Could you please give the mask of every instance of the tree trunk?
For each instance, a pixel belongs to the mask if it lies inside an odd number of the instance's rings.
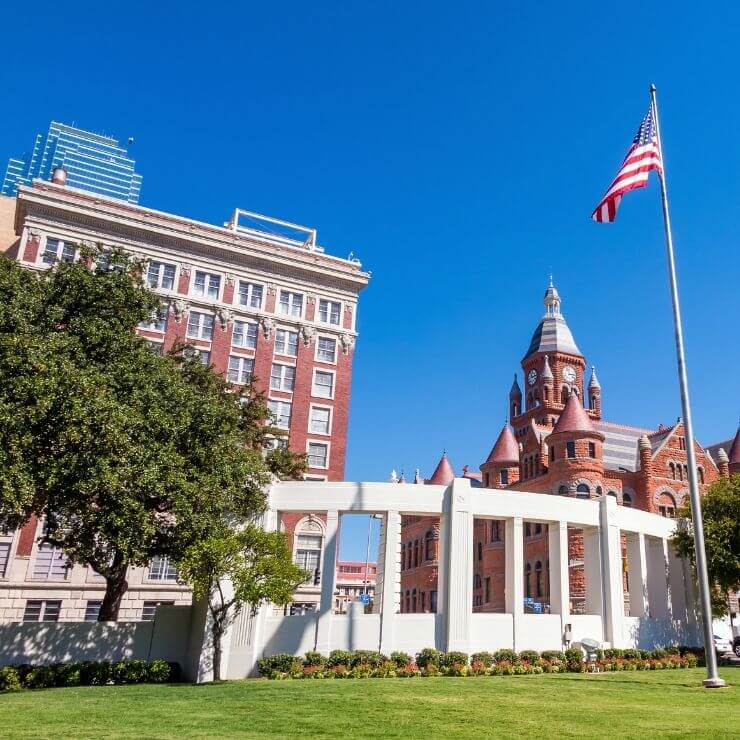
[[[98,617],[98,621],[117,621],[122,598],[126,592],[128,587],[128,583],[126,579],[127,563],[119,562],[117,555],[109,573],[106,577],[106,589],[99,613]]]
[[[223,618],[214,616],[212,631],[213,653],[213,682],[221,681],[221,667],[222,649],[221,642],[223,631]]]

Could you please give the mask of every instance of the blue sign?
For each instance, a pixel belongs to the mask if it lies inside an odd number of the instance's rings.
[[[363,592],[360,596],[360,601],[365,605],[367,605],[371,603],[371,599],[369,594]]]

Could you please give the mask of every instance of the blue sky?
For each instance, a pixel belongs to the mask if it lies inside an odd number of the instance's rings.
[[[599,371],[607,419],[647,427],[674,421],[680,410],[657,184],[627,196],[615,225],[596,225],[587,218],[614,174],[648,105],[648,82],[658,85],[684,312],[690,380],[697,436],[707,444],[733,435],[740,411],[737,288],[739,284],[737,206],[740,201],[740,107],[736,77],[740,9],[729,4],[658,3],[639,8],[578,3],[280,3],[135,3],[14,4],[5,8],[4,64],[0,68],[4,114],[0,128],[0,161],[24,151],[52,118],[136,141],[131,150],[144,177],[142,204],[221,224],[236,205],[317,227],[320,242],[342,257],[353,251],[374,276],[361,301],[347,468],[349,479],[384,479],[392,467],[429,474],[444,447],[458,470],[465,463],[478,468],[505,418],[508,388],[540,315],[547,274],[553,271],[576,342]],[[359,557],[364,546],[360,535],[346,554]]]

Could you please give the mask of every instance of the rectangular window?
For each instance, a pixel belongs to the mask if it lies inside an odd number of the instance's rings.
[[[295,317],[301,317],[303,306],[303,294],[282,290],[280,292],[278,312],[283,315]]]
[[[283,437],[270,437],[265,440],[264,447],[267,450],[284,449],[288,449],[288,442],[287,438]]]
[[[142,621],[154,621],[157,607],[163,605],[173,605],[175,601],[145,601],[143,605],[142,617]]]
[[[566,442],[566,452],[568,458],[575,458],[575,443],[572,439]]]
[[[53,265],[59,262],[65,262],[70,263],[74,261],[75,257],[76,249],[75,245],[69,242],[56,239],[51,239],[47,238],[45,248],[42,254],[42,262],[46,264]]]
[[[500,472],[500,480],[501,484],[506,485],[508,485],[509,481],[509,473],[508,469],[502,469]]]
[[[254,358],[249,358],[233,356],[229,356],[229,362],[227,378],[230,382],[240,384],[248,383],[252,378],[254,367]]]
[[[290,366],[276,363],[272,363],[270,382],[270,388],[274,390],[279,390],[292,392],[294,387],[296,370],[294,366]]]
[[[554,445],[550,447],[550,460],[555,462],[556,458],[556,448]]]
[[[61,608],[61,600],[30,600],[26,602],[23,618],[23,622],[58,622]]]
[[[486,576],[484,580],[484,602],[489,604],[491,593],[491,580],[490,576]]]
[[[297,355],[298,341],[298,333],[292,331],[281,329],[277,329],[275,335],[275,346],[274,350],[275,354],[295,357]]]
[[[149,320],[145,320],[139,324],[139,328],[142,329],[152,331],[165,332],[167,324],[167,313],[165,307],[161,307],[153,312]]]
[[[39,546],[34,564],[33,575],[33,579],[46,580],[65,580],[67,573],[67,560],[62,550],[47,543],[44,543]]]
[[[170,290],[174,288],[175,272],[176,270],[175,265],[156,261],[150,261],[147,273],[147,282],[150,287]]]
[[[235,320],[232,337],[232,346],[250,349],[255,349],[257,344],[258,327],[256,323]]]
[[[10,542],[2,542],[0,545],[0,578],[5,575],[9,560],[9,556],[11,544]]]
[[[97,622],[102,602],[101,600],[86,601],[86,607],[84,619],[85,622]]]
[[[258,309],[262,307],[263,293],[263,287],[262,285],[244,281],[239,281],[238,299],[239,304]]]
[[[164,557],[156,556],[149,562],[148,571],[148,577],[150,580],[163,581],[177,581],[177,570],[168,557]]]
[[[207,297],[213,299],[218,299],[220,288],[220,276],[215,274],[200,271],[196,271],[193,289],[193,294],[197,296]]]
[[[591,442],[589,442],[589,457],[591,458],[595,458],[596,456],[596,448],[595,443]]]
[[[292,410],[292,405],[290,402],[277,400],[270,400],[268,404],[270,412],[272,413],[275,418],[275,425],[280,428],[287,429],[290,427],[291,414]]]
[[[214,319],[213,315],[195,311],[191,311],[189,315],[187,329],[187,337],[196,339],[211,340],[213,335]]]
[[[311,468],[327,468],[328,452],[328,444],[309,442],[308,447],[308,466]]]
[[[330,434],[330,421],[331,411],[329,408],[317,407],[312,407],[311,411],[309,431],[316,434]]]
[[[334,376],[332,372],[319,371],[315,371],[312,394],[317,397],[324,398],[333,398],[333,386]]]
[[[319,567],[321,554],[322,542],[322,537],[319,535],[298,535],[297,540],[297,547],[295,557],[295,564],[304,570],[308,571],[310,575],[308,580],[312,580]]]
[[[325,362],[334,363],[336,360],[336,339],[325,337],[318,337],[317,342],[317,360]]]
[[[329,300],[321,299],[319,302],[319,321],[323,323],[338,325],[340,324],[341,303]]]

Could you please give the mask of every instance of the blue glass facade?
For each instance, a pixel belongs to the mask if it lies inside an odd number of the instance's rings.
[[[9,159],[0,194],[15,196],[19,184],[30,185],[33,179],[50,180],[54,169],[60,166],[67,170],[67,182],[69,186],[138,204],[143,176],[135,172],[135,161],[127,156],[128,152],[116,139],[86,131],[73,126],[52,122],[47,133],[37,135],[32,153],[26,157]]]

